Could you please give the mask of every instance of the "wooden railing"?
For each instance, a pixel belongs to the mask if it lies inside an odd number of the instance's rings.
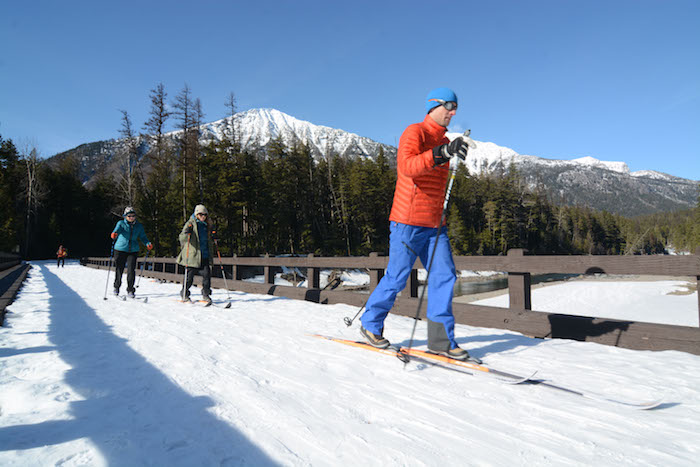
[[[0,327],[4,322],[4,318],[7,306],[12,303],[27,274],[29,268],[29,264],[23,264],[20,256],[15,254],[0,252]]]
[[[660,350],[679,350],[700,355],[700,328],[578,316],[532,311],[531,300],[531,278],[533,274],[588,274],[653,275],[694,277],[700,287],[700,255],[670,256],[526,256],[523,250],[510,250],[507,256],[456,256],[454,260],[457,270],[502,271],[508,274],[509,309],[453,302],[453,311],[457,322],[474,326],[513,330],[532,337],[576,339],[635,349]],[[375,253],[365,257],[236,257],[222,258],[221,263],[226,272],[229,289],[251,293],[270,294],[327,304],[344,303],[360,307],[365,303],[368,294],[339,290],[321,290],[320,285],[320,270],[325,269],[368,269],[370,274],[370,289],[374,289],[383,275],[389,258]],[[392,313],[414,317],[417,309],[419,284],[417,270],[422,265],[417,260],[406,288],[398,297]],[[143,272],[143,276],[181,283],[184,270],[171,258],[148,258],[148,270]],[[282,267],[306,269],[307,284],[305,288],[274,285],[275,273]],[[265,283],[242,281],[244,268],[262,268]],[[218,258],[212,268],[212,287],[225,288]],[[83,258],[82,263],[91,267],[106,268],[110,266],[109,258]],[[698,314],[700,322],[700,297],[698,303]],[[425,316],[425,309],[421,309],[421,316]],[[202,283],[197,275],[194,281]]]
[[[21,263],[21,258],[19,255],[10,253],[0,252],[0,271],[3,271]]]

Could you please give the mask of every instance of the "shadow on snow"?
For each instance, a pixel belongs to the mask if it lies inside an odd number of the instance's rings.
[[[73,419],[48,421],[31,425],[23,425],[0,428],[1,450],[21,450],[58,444],[87,437],[99,450],[109,465],[134,465],[141,464],[166,465],[271,465],[275,464],[266,454],[232,426],[218,419],[206,409],[215,405],[210,398],[188,394],[128,346],[125,340],[116,336],[78,294],[67,286],[44,266],[39,266],[51,296],[49,337],[61,357],[71,367],[64,379],[84,400],[69,403]],[[28,352],[55,350],[50,348],[32,348]]]

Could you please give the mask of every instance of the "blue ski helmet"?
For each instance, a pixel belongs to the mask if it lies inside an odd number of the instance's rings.
[[[433,90],[427,95],[426,102],[426,113],[429,113],[433,108],[437,107],[442,104],[435,99],[438,99],[447,102],[451,102],[459,103],[456,94],[451,89],[442,87],[444,88],[437,88]]]

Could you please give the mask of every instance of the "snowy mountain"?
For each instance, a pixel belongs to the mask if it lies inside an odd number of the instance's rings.
[[[331,153],[338,154],[345,157],[367,156],[376,157],[381,147],[389,158],[395,159],[396,148],[376,142],[368,138],[341,130],[328,127],[315,125],[306,121],[299,120],[275,109],[252,109],[235,115],[234,120],[237,136],[243,147],[249,148],[253,147],[264,148],[275,138],[280,137],[287,146],[291,146],[295,141],[301,141],[308,145],[316,158],[324,157]],[[228,119],[224,119],[206,124],[202,128],[203,140],[220,140],[223,136]]]
[[[464,162],[471,173],[482,174],[489,174],[506,172],[512,164],[518,171],[530,188],[543,186],[556,202],[588,206],[597,209],[630,216],[690,208],[696,205],[698,197],[698,182],[650,170],[631,172],[626,163],[601,161],[592,157],[586,157],[570,160],[556,160],[527,155],[521,155],[509,148],[500,146],[490,142],[477,142],[477,148],[469,151],[469,158]],[[448,137],[454,138],[460,133],[448,133]]]
[[[511,149],[494,143],[477,141],[477,148],[471,151],[465,162],[470,172],[480,174],[503,173],[513,164],[530,187],[542,186],[555,202],[581,205],[630,216],[690,208],[697,204],[698,182],[650,170],[631,172],[625,162],[609,162],[587,157],[570,160],[553,160],[530,155],[522,155]],[[286,145],[291,146],[297,141],[307,144],[317,160],[332,153],[347,157],[376,157],[382,149],[390,161],[395,160],[396,148],[352,133],[300,120],[274,109],[252,109],[233,116],[237,139],[244,148],[256,151],[264,158],[267,145],[279,136]],[[107,140],[82,145],[53,157],[50,163],[55,164],[68,157],[76,157],[80,163],[80,178],[89,185],[100,170],[110,173],[118,171],[125,140]],[[221,139],[228,121],[224,119],[202,125],[202,143]],[[149,149],[145,138],[140,145],[141,155]],[[174,140],[179,132],[175,131],[168,134]],[[459,133],[448,133],[448,137],[455,137]]]

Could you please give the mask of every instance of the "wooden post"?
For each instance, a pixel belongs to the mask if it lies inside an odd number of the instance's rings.
[[[698,298],[698,310],[699,324],[700,322],[700,275],[696,275],[696,287]],[[695,256],[700,256],[700,247],[698,247],[695,252]]]
[[[307,267],[307,288],[320,288],[320,268],[316,267]],[[310,253],[307,258],[311,259],[314,258],[314,253]]]
[[[242,273],[241,268],[237,264],[233,264],[232,267],[232,280],[238,281],[241,280]],[[235,258],[238,256],[234,253],[233,258]]]
[[[384,274],[384,269],[370,269],[370,292],[374,290],[383,276]],[[370,258],[376,258],[380,255],[376,252],[371,252],[369,255]]]
[[[267,284],[274,284],[274,268],[271,266],[264,266],[264,282]],[[265,254],[265,258],[269,258],[269,254]]]
[[[528,272],[523,273],[519,272],[508,272],[509,304],[509,308],[521,310],[531,310],[531,274]],[[507,256],[512,257],[519,257],[524,256],[525,249],[512,249],[508,251]]]

